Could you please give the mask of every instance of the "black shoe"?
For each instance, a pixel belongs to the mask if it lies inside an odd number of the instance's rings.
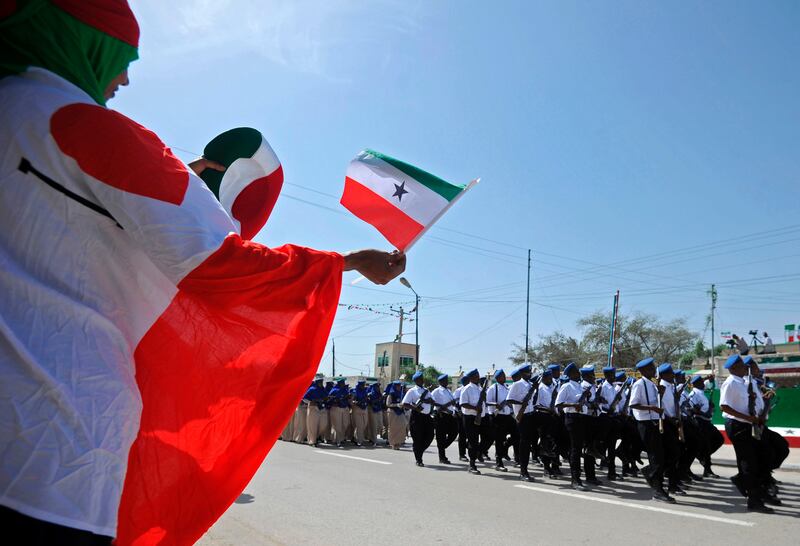
[[[742,478],[741,478],[740,474],[737,474],[730,478],[730,479],[738,491],[742,496],[747,497],[747,495]]]
[[[584,484],[579,480],[573,480],[571,484],[571,486],[574,490],[581,491],[586,491],[588,490]]]
[[[467,462],[468,460],[467,456],[461,455],[459,457],[460,462],[461,461]]]
[[[520,481],[535,482],[534,478],[527,473],[521,473],[519,477]]]
[[[656,500],[669,503],[674,505],[677,501],[663,490],[663,488],[660,489],[656,489],[653,494],[653,499]]]
[[[669,493],[671,493],[677,495],[685,496],[687,494],[686,491],[679,486],[675,486],[669,487]]]
[[[470,465],[468,469],[468,472],[476,475],[480,475],[481,473],[476,466],[472,465]]]
[[[713,470],[709,467],[705,468],[703,474],[703,478],[719,478],[720,476],[713,472]]]
[[[483,463],[486,461],[484,459],[483,456],[478,456],[477,459],[478,462]]]
[[[703,478],[700,476],[690,471],[688,474],[688,476],[691,480],[696,481],[703,481]]]
[[[763,496],[763,502],[770,505],[775,506],[781,506],[782,504],[781,500],[777,497],[778,496],[768,494]]]
[[[501,463],[494,466],[495,470],[503,472],[507,472],[509,470]]]
[[[553,469],[553,473],[558,476],[562,476],[564,474],[560,467],[554,467]]]
[[[774,514],[774,509],[770,508],[760,501],[752,501],[748,500],[747,509],[748,512],[757,512],[767,514]]]
[[[439,461],[440,464],[446,464],[444,465],[451,464],[451,462],[446,458],[440,458]]]
[[[558,479],[558,474],[557,474],[552,470],[547,473],[549,479]]]
[[[423,462],[421,461],[416,461],[416,466],[420,467],[424,467],[425,466]]]
[[[622,481],[624,480],[623,476],[622,476],[615,474],[611,474],[607,476],[607,480],[610,481]]]
[[[588,478],[584,481],[589,484],[596,486],[602,486],[603,482],[595,477],[596,478]]]

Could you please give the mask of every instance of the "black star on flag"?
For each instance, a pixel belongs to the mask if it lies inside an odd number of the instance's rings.
[[[398,197],[398,201],[401,202],[402,200],[402,196],[407,193],[409,193],[408,190],[404,189],[405,182],[403,181],[400,185],[394,184],[395,188],[396,188],[395,193],[391,196],[394,197]]]

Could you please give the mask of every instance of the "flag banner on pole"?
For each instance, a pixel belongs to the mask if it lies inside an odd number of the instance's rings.
[[[478,180],[466,186],[452,184],[412,165],[372,150],[364,150],[350,163],[347,170],[341,204],[359,218],[372,225],[392,244],[400,251],[407,251],[428,228],[432,226],[461,195]]]

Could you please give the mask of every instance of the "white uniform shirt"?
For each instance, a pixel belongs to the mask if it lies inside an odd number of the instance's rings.
[[[749,407],[748,403],[749,399],[747,386],[744,378],[731,374],[722,385],[721,390],[720,406],[726,405],[743,414],[749,414]],[[723,418],[736,420],[742,422],[747,422],[723,411]]]
[[[408,390],[402,400],[402,404],[416,405],[420,398],[423,397],[424,401],[421,407],[421,413],[429,416],[432,412],[433,405],[430,393],[426,388],[414,385],[414,387]]]
[[[464,403],[473,406],[477,406],[480,400],[481,388],[476,384],[472,383],[468,383],[463,389],[460,395],[460,403],[462,406],[462,414],[476,416],[477,412],[476,410],[463,407]],[[485,403],[481,415],[485,415]]]
[[[437,404],[444,405],[450,402],[455,400],[453,393],[449,389],[445,387],[439,386],[431,393],[431,397]],[[455,413],[455,408],[453,403],[445,410],[450,413]],[[441,408],[436,408],[441,411]]]
[[[659,384],[664,387],[664,392],[662,396],[662,407],[664,410],[664,417],[673,418],[677,417],[676,395],[675,397],[676,388],[674,384],[662,379]]]
[[[571,380],[561,386],[556,399],[556,405],[564,403],[578,403],[583,395],[584,390],[579,382]],[[587,414],[588,412],[585,405],[578,409],[571,407],[566,407],[562,408],[562,411],[567,414],[572,413],[578,413]]]
[[[696,417],[706,420],[711,420],[704,415],[708,412],[710,404],[702,389],[693,388],[689,394],[688,393],[689,401],[688,405],[690,412],[688,413],[696,415]],[[700,414],[693,413],[695,408],[700,411]]]
[[[539,386],[539,388],[536,405],[534,406],[537,408],[544,409],[549,411],[551,407],[551,402],[553,401],[553,397],[555,389],[555,384],[551,383],[549,386],[542,383]]]
[[[586,414],[590,414],[594,415],[594,409],[589,407],[588,403],[594,403],[596,399],[598,393],[598,389],[596,383],[587,381],[588,380],[582,380],[580,385],[584,391],[589,390],[589,394],[587,400],[587,405],[582,408],[582,412]]]
[[[629,406],[639,405],[658,406],[658,394],[656,386],[652,381],[643,377],[632,384]],[[657,412],[649,410],[632,409],[634,418],[638,421],[658,420],[659,416]]]
[[[618,390],[615,385],[607,380],[604,380],[600,389],[600,396],[604,399],[604,403],[601,404],[601,409],[608,414],[610,405],[614,399]],[[618,401],[612,413],[617,413],[619,410],[619,401]]]
[[[519,380],[514,382],[509,390],[507,397],[518,402],[519,403],[512,403],[513,409],[513,413],[516,417],[522,407],[521,403],[528,394],[533,385],[528,381],[524,379]],[[524,412],[525,414],[533,412],[534,406],[533,398],[537,395],[532,395],[526,404]]]
[[[493,415],[497,413],[496,404],[502,403],[508,398],[509,388],[504,384],[495,383],[494,385],[490,386],[487,392],[487,402],[493,404],[487,406],[488,412]],[[511,408],[505,405],[499,412],[500,415],[511,415]]]
[[[686,385],[680,386],[681,390],[679,398],[679,403],[681,407],[681,415],[687,416],[691,414],[690,407],[690,400],[689,402],[690,395],[688,387]]]

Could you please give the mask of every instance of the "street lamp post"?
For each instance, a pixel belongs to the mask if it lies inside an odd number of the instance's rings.
[[[420,298],[417,292],[413,288],[410,283],[405,277],[401,277],[399,280],[401,284],[402,284],[408,288],[414,293],[415,297],[415,352],[416,350],[415,359],[415,364],[419,367],[419,339],[418,335],[419,331],[418,324],[419,302]]]

